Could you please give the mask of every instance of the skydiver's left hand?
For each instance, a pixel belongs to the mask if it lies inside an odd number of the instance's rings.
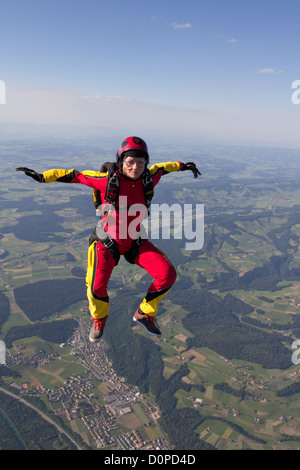
[[[188,163],[183,163],[181,170],[182,171],[184,171],[189,170],[193,172],[194,178],[196,178],[201,175],[200,171],[197,168],[195,164],[196,163],[190,162],[186,162]]]

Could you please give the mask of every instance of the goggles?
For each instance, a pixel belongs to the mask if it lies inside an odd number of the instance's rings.
[[[144,158],[139,158],[128,156],[123,160],[123,164],[125,163],[127,167],[132,167],[136,165],[137,167],[142,168],[146,163],[146,159]]]

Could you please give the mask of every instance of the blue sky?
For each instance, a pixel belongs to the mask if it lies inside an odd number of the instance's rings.
[[[164,135],[225,140],[240,143],[262,143],[300,147],[300,106],[292,103],[292,82],[300,79],[299,45],[300,41],[300,4],[298,0],[116,0],[2,0],[0,7],[0,79],[6,83],[6,104],[0,106],[0,121],[85,126],[99,128],[110,127],[127,134],[158,133]]]

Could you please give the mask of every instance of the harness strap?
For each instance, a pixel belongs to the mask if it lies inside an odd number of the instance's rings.
[[[115,206],[118,200],[120,183],[119,176],[120,175],[116,172],[109,176],[108,178],[107,189],[106,187],[105,201],[114,206]]]
[[[89,246],[95,241],[100,242],[111,254],[115,260],[117,266],[119,262],[120,258],[119,247],[117,242],[113,239],[108,236],[100,239],[97,235],[96,228],[95,228],[89,240]],[[140,247],[145,240],[140,237],[133,241],[131,247],[128,251],[123,254],[127,262],[134,265],[134,259],[138,256]]]
[[[96,228],[95,228],[89,240],[89,245],[96,241],[101,243],[110,253],[114,259],[115,260],[115,264],[116,266],[119,262],[120,256],[118,245],[118,243],[113,239],[108,236],[100,239],[97,235],[97,233]]]
[[[134,264],[134,259],[138,256],[140,247],[143,243],[144,241],[145,240],[140,237],[137,238],[137,239],[133,241],[131,247],[124,255],[125,258],[127,262],[131,263],[129,264]]]
[[[100,216],[102,218],[105,214],[110,212],[112,207],[119,210],[129,209],[124,206],[118,206],[119,192],[120,184],[119,173],[116,171],[109,175],[108,180],[105,197],[105,203]],[[89,240],[89,244],[91,244],[95,241],[99,241],[111,254],[115,260],[117,266],[120,258],[119,247],[117,242],[106,234],[104,228],[101,224],[101,218],[100,222],[94,230]],[[148,211],[154,194],[152,177],[148,169],[146,169],[142,176],[145,200]],[[132,246],[124,255],[125,258],[130,264],[134,264],[134,260],[139,253],[139,249],[144,240],[140,237],[132,242]],[[101,202],[100,193],[98,190],[94,190],[93,194],[94,204],[97,210]],[[105,205],[107,206],[107,211],[105,206]]]
[[[96,210],[102,203],[106,203],[107,205],[111,205],[115,208],[118,208],[117,202],[118,204],[119,190],[120,186],[119,173],[116,171],[108,176],[108,181],[104,201],[101,201],[100,191],[95,189],[93,191],[93,200]],[[154,193],[152,177],[148,169],[145,170],[142,176],[142,179],[144,191],[144,195],[147,209],[149,210]]]

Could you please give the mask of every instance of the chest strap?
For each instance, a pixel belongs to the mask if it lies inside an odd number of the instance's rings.
[[[118,203],[119,196],[120,182],[120,176],[118,170],[109,175],[107,185],[105,197],[105,201],[101,201],[100,191],[93,189],[93,199],[94,205],[96,209],[104,202],[116,208]],[[152,177],[148,169],[146,169],[142,175],[142,180],[146,205],[147,209],[149,210],[154,193],[154,189]]]

